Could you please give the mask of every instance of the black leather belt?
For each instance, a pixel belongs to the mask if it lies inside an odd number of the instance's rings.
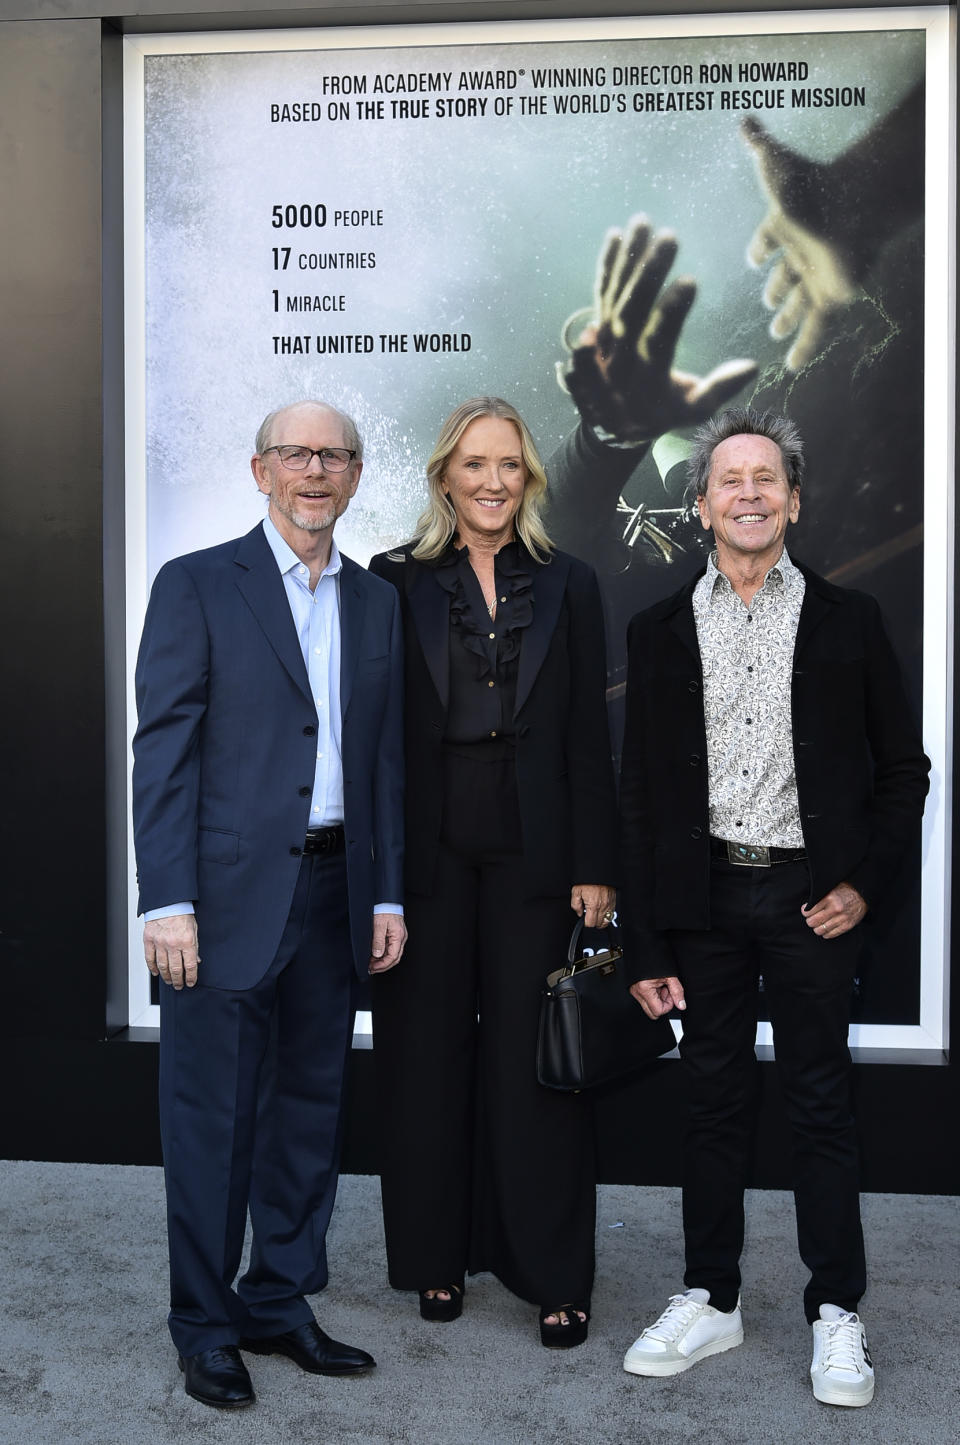
[[[780,863],[802,860],[807,857],[803,847],[790,848],[745,844],[710,836],[710,856],[722,859],[738,866],[767,867]]]
[[[345,851],[344,825],[340,824],[307,831],[302,851],[304,855],[314,855],[329,856]]]

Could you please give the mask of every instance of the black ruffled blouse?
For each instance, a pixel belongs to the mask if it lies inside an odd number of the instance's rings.
[[[449,743],[473,743],[495,738],[506,740],[513,739],[518,662],[523,631],[533,620],[533,570],[536,564],[521,542],[515,540],[502,547],[495,557],[496,617],[490,618],[478,578],[469,562],[468,548],[450,545],[436,565],[437,580],[450,597],[450,696],[444,740]]]

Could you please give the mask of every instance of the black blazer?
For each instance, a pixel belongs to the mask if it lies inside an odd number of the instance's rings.
[[[928,786],[928,766],[877,604],[868,594],[838,588],[799,564],[806,582],[795,646],[791,696],[794,756],[801,821],[810,874],[810,903],[820,899],[841,881],[849,881],[872,907],[880,900],[916,830]],[[628,632],[627,708],[621,779],[623,889],[621,907],[633,957],[645,956],[649,965],[638,977],[673,971],[665,941],[655,937],[659,929],[708,929],[710,872],[707,757],[701,664],[691,597],[703,570],[674,595],[633,617]]]
[[[587,565],[563,553],[554,553],[548,564],[534,564],[533,621],[522,633],[516,692],[517,777],[523,838],[523,888],[527,897],[561,895],[576,883],[616,884],[617,827],[614,782],[605,704],[606,669],[602,611],[595,573]],[[442,813],[442,746],[449,695],[450,599],[435,577],[436,568],[413,558],[409,545],[372,558],[369,570],[395,584],[400,596],[405,645],[406,885],[417,893],[432,893]]]

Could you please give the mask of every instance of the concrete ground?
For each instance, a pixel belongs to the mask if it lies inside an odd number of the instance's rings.
[[[319,1321],[332,1335],[369,1348],[379,1362],[374,1374],[349,1381],[310,1377],[282,1357],[248,1358],[259,1401],[245,1412],[218,1412],[186,1398],[165,1325],[166,1269],[161,1171],[154,1168],[0,1162],[0,1442],[5,1445],[161,1445],[199,1441],[281,1445],[355,1442],[359,1445],[576,1445],[648,1445],[842,1442],[846,1445],[955,1445],[960,1438],[960,1297],[957,1286],[959,1200],[945,1197],[870,1195],[862,1201],[872,1286],[862,1308],[879,1380],[874,1403],[861,1411],[824,1406],[813,1400],[809,1383],[810,1339],[800,1302],[805,1273],[796,1254],[792,1199],[781,1192],[751,1192],[744,1264],[744,1345],[670,1380],[639,1379],[621,1371],[623,1350],[682,1284],[678,1190],[605,1186],[600,1189],[597,1282],[588,1342],[570,1353],[540,1347],[534,1309],[512,1297],[488,1274],[469,1281],[463,1317],[453,1325],[427,1325],[418,1316],[415,1297],[388,1289],[376,1178],[344,1177],[330,1237],[331,1285],[314,1303]]]

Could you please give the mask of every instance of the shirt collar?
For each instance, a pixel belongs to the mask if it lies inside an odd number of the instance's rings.
[[[495,560],[498,565],[505,561],[511,564],[520,563],[531,556],[519,535],[515,535],[494,554]],[[436,565],[445,566],[469,560],[469,548],[467,544],[458,545],[452,536],[444,550],[436,560]]]
[[[263,520],[263,528],[264,534],[278,565],[280,572],[284,575],[304,565],[300,559],[282,536],[268,514]],[[321,579],[326,576],[338,574],[342,568],[342,560],[334,539],[331,539],[331,551],[328,563],[321,575]]]
[[[799,576],[799,572],[784,549],[778,561],[769,569],[759,591],[765,590],[769,580],[779,589],[788,590]],[[719,583],[729,592],[733,590],[729,580],[717,567],[717,553],[715,548],[708,556],[705,577],[709,596],[713,596]]]

